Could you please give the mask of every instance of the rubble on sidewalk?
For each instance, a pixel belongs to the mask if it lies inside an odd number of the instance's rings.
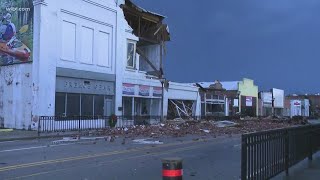
[[[164,143],[158,140],[154,141],[147,139],[137,139],[132,141],[137,144],[162,144]]]
[[[214,123],[215,126],[218,127],[232,127],[237,125],[239,124],[234,122],[225,120],[223,121],[219,121]]]
[[[284,128],[289,127],[295,125],[301,125],[305,124],[303,120],[299,121],[295,120],[289,120],[286,118],[277,118],[268,117],[264,118],[244,118],[249,120],[226,120],[222,121],[204,120],[200,121],[194,120],[189,120],[177,119],[163,122],[159,124],[150,126],[144,125],[138,125],[121,128],[114,128],[98,131],[99,135],[103,135],[109,137],[105,140],[111,142],[115,139],[112,138],[118,135],[123,135],[128,138],[139,137],[145,137],[156,138],[164,136],[181,137],[187,135],[201,135],[206,136],[210,135],[215,136],[238,134],[240,134],[261,131],[280,128]]]

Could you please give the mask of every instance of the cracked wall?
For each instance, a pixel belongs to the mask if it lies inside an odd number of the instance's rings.
[[[4,66],[0,67],[0,127],[22,129],[29,129],[31,123],[32,97],[32,77],[31,79],[32,64],[15,64],[17,65]]]

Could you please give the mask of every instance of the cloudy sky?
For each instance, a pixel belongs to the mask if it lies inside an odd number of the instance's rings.
[[[216,80],[227,81],[240,80],[245,77],[254,79],[260,90],[267,90],[273,87],[285,89],[287,93],[311,93],[320,92],[320,0],[314,0],[199,0],[134,0],[135,3],[149,10],[162,14],[167,17],[166,21],[169,25],[172,40],[167,45],[168,52],[165,61],[165,71],[167,78],[173,81],[184,82],[212,81]]]

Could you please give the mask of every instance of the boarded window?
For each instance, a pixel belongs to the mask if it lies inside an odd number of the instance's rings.
[[[81,62],[89,64],[92,64],[93,60],[93,46],[94,34],[94,30],[91,28],[86,27],[82,27],[81,36]]]
[[[98,34],[98,39],[97,37],[98,44],[99,46],[97,47],[98,51],[97,57],[98,55],[98,60],[97,64],[101,66],[111,67],[110,51],[110,37],[109,33],[103,32],[104,31],[99,31]]]
[[[63,21],[62,24],[62,28],[61,47],[61,59],[71,61],[75,61],[76,47],[76,24],[67,21]]]

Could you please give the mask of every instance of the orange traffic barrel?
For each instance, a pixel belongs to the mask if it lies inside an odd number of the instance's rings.
[[[182,160],[181,158],[166,158],[162,159],[162,174],[163,180],[182,180],[183,175]]]

